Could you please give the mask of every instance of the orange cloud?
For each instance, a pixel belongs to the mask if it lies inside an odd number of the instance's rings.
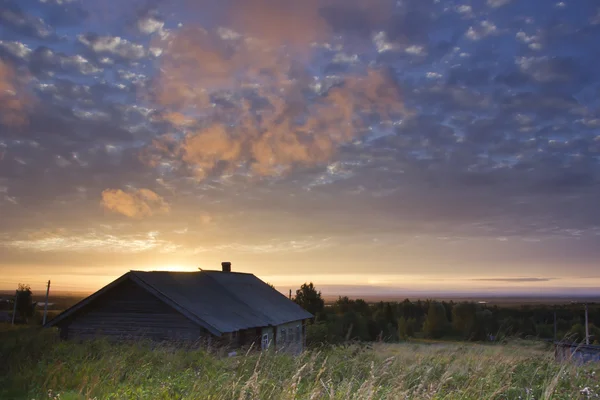
[[[380,70],[369,70],[365,75],[348,77],[343,84],[331,90],[316,100],[309,100],[295,96],[292,89],[290,94],[259,92],[268,104],[263,110],[253,110],[245,102],[227,112],[219,111],[231,123],[215,122],[202,129],[190,129],[187,120],[179,126],[187,131],[184,139],[180,141],[171,136],[155,141],[151,148],[145,151],[143,159],[151,166],[165,161],[190,168],[198,178],[202,179],[216,170],[230,172],[240,168],[247,168],[255,174],[262,176],[273,176],[286,173],[296,166],[310,166],[325,162],[331,158],[338,147],[351,142],[369,132],[366,120],[374,116],[385,122],[406,114],[403,105],[399,89],[389,74]],[[172,118],[172,123],[179,121]]]
[[[127,193],[119,189],[107,189],[102,192],[102,203],[103,208],[112,212],[124,215],[128,217],[137,219],[170,212],[170,206],[163,198],[154,192],[148,189],[139,189],[133,192]]]
[[[24,78],[18,76],[14,69],[8,64],[0,60],[0,123],[13,127],[24,126],[27,122],[27,108],[29,99],[27,97],[24,88]]]
[[[210,90],[221,88],[233,81],[233,77],[236,65],[231,58],[233,50],[229,48],[225,42],[201,28],[182,29],[173,35],[166,44],[161,66],[161,72],[156,82],[156,99],[159,104],[178,109],[189,107],[200,108],[209,106],[209,98]],[[176,116],[182,114],[170,114]]]
[[[326,39],[330,30],[327,23],[320,14],[320,9],[324,2],[320,0],[286,1],[277,0],[242,0],[234,4],[229,10],[227,22],[241,33],[265,42],[271,46],[287,45],[296,50],[302,51],[308,48],[311,43]]]
[[[186,27],[170,34],[163,43],[164,49],[159,76],[155,80],[155,100],[162,109],[159,117],[184,134],[178,139],[176,135],[167,135],[142,152],[141,159],[153,167],[164,161],[177,168],[187,168],[199,179],[224,171],[247,170],[258,176],[273,176],[283,174],[298,166],[310,166],[328,161],[340,145],[347,144],[369,132],[366,120],[389,121],[405,114],[399,87],[389,72],[370,68],[363,74],[343,77],[341,84],[319,95],[308,86],[315,81],[302,63],[315,42],[327,40],[332,31],[321,13],[323,5],[341,5],[340,0],[307,0],[300,2],[277,0],[229,0],[222,27],[235,27],[235,31],[222,28],[210,31],[200,27]],[[363,11],[370,21],[383,18],[380,11],[375,12],[356,0],[351,0],[351,6]],[[387,0],[371,0],[370,4],[392,4]]]

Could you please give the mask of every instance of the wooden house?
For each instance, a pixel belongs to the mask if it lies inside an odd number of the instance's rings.
[[[222,271],[173,272],[155,271],[151,272],[131,271],[65,311],[47,323],[47,327],[58,327],[63,339],[78,338],[82,339],[101,336],[119,340],[145,338],[162,341],[202,341],[234,347],[250,346],[265,349],[271,347],[297,353],[304,349],[306,336],[306,321],[313,316],[291,300],[252,274],[231,272],[231,263],[222,263]]]

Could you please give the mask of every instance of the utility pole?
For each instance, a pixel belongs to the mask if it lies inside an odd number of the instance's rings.
[[[18,291],[18,289],[15,293],[14,307],[13,310],[12,320],[12,324],[13,326],[15,322],[15,318],[17,309]]]
[[[586,302],[585,307],[585,339],[586,345],[589,345],[589,338],[588,319],[588,305]]]
[[[289,293],[289,298],[291,301],[292,295],[292,291],[290,288]]]
[[[46,296],[44,308],[43,322],[42,325],[44,325],[46,324],[47,314],[48,305],[49,295],[50,285],[51,281],[49,280],[48,279]]]

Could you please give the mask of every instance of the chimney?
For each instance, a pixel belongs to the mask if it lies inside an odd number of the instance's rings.
[[[223,262],[221,263],[222,267],[222,272],[227,272],[227,273],[231,272],[231,262]]]

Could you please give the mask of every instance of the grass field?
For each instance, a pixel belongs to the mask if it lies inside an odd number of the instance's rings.
[[[282,354],[254,353],[227,358],[201,351],[169,347],[153,347],[148,343],[114,345],[101,341],[84,343],[60,342],[54,331],[34,329],[4,329],[0,334],[0,399],[248,399],[542,399],[576,399],[597,398],[600,391],[600,371],[598,365],[577,366],[554,363],[552,350],[543,346],[516,342],[507,345],[445,344],[375,344],[371,350],[354,347],[311,350],[296,358]]]

